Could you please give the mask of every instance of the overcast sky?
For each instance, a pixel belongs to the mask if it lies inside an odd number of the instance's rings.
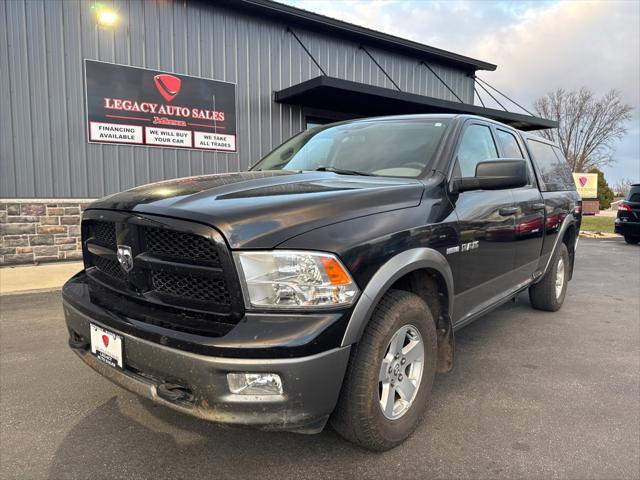
[[[402,0],[280,0],[291,5],[342,20],[497,64],[496,72],[479,72],[479,76],[530,109],[535,99],[558,87],[575,90],[583,85],[600,94],[612,88],[620,89],[625,102],[633,106],[634,116],[628,127],[628,135],[617,144],[615,165],[605,168],[606,177],[610,184],[624,177],[640,182],[640,2],[636,0],[608,1],[521,1],[517,2],[469,0],[452,1]]]

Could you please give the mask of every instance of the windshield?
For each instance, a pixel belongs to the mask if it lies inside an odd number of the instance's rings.
[[[324,170],[342,173],[402,177],[418,177],[432,162],[434,154],[446,128],[448,121],[396,120],[392,121],[367,121],[313,128],[293,137],[262,159],[252,170],[282,170],[305,171]]]

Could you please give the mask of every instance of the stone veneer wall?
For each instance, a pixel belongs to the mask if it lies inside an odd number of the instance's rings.
[[[0,265],[35,264],[39,263],[66,260],[82,260],[80,237],[80,224],[82,212],[92,200],[88,199],[0,199]]]

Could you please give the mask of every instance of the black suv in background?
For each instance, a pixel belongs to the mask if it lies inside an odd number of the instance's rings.
[[[625,241],[629,244],[637,244],[640,240],[640,184],[632,184],[623,202],[619,203],[615,224],[615,232],[624,236]]]
[[[319,432],[328,420],[347,439],[374,450],[390,449],[412,433],[424,411],[436,372],[449,372],[454,361],[454,332],[527,289],[533,308],[552,311],[560,309],[572,274],[581,217],[581,205],[567,164],[556,145],[485,118],[461,115],[415,115],[356,120],[312,128],[285,142],[246,172],[186,178],[139,187],[95,201],[84,213],[82,225],[85,270],[68,281],[62,293],[70,346],[84,362],[115,383],[173,409],[212,421],[310,433]]]

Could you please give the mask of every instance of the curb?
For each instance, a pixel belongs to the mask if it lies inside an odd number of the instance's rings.
[[[49,288],[43,288],[39,289],[23,290],[4,292],[0,292],[0,297],[16,296],[29,294],[50,293],[61,291],[63,287],[53,287]]]
[[[605,232],[593,231],[582,231],[578,234],[580,238],[601,239],[609,239],[622,238],[622,236],[618,234]]]
[[[80,262],[61,262],[57,263],[48,263],[36,266],[13,266],[0,269],[0,295],[4,297],[9,295],[35,293],[59,291],[69,278],[81,271],[83,267]]]

